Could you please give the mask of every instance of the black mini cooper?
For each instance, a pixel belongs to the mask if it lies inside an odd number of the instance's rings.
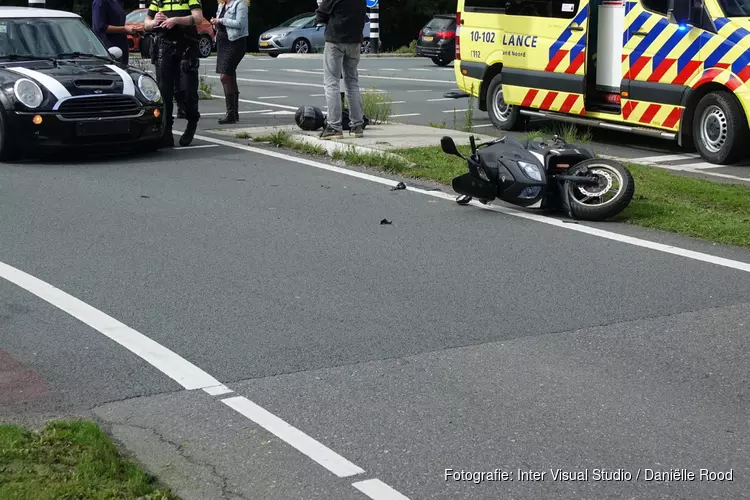
[[[134,146],[150,150],[158,149],[164,128],[163,103],[156,81],[147,73],[117,62],[122,55],[119,48],[107,49],[80,16],[67,12],[35,8],[0,7],[0,161],[16,159],[26,152],[37,151],[45,147]]]

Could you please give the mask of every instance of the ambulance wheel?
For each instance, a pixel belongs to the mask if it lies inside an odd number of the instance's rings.
[[[750,139],[747,122],[741,105],[733,95],[727,92],[720,91],[709,93],[701,99],[696,107],[693,122],[693,139],[695,146],[702,157],[709,162],[716,164],[730,164],[739,160],[745,151]]]
[[[504,100],[502,86],[502,76],[498,73],[490,82],[487,94],[487,107],[490,120],[495,127],[501,130],[518,130],[523,124],[518,107],[509,105]]]

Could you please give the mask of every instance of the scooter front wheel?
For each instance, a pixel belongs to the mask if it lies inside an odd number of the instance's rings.
[[[567,175],[582,175],[593,176],[600,182],[596,185],[578,185],[573,182],[567,181],[567,187],[571,214],[574,218],[589,221],[600,221],[613,217],[623,211],[632,200],[635,188],[634,180],[631,173],[620,163],[616,161],[596,158],[583,161],[575,165],[568,170]]]

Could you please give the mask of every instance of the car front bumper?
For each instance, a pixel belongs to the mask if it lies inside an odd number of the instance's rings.
[[[137,115],[132,116],[97,118],[75,119],[63,118],[58,112],[14,112],[9,114],[9,127],[17,144],[25,151],[33,151],[39,148],[53,148],[108,147],[129,146],[158,139],[162,136],[165,126],[163,105],[143,106]],[[37,124],[33,122],[36,116],[41,117],[41,122]]]

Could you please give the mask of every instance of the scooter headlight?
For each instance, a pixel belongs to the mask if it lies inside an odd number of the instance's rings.
[[[522,161],[518,161],[518,164],[526,176],[533,180],[540,182],[542,181],[542,175],[540,170],[538,166],[534,164]]]

